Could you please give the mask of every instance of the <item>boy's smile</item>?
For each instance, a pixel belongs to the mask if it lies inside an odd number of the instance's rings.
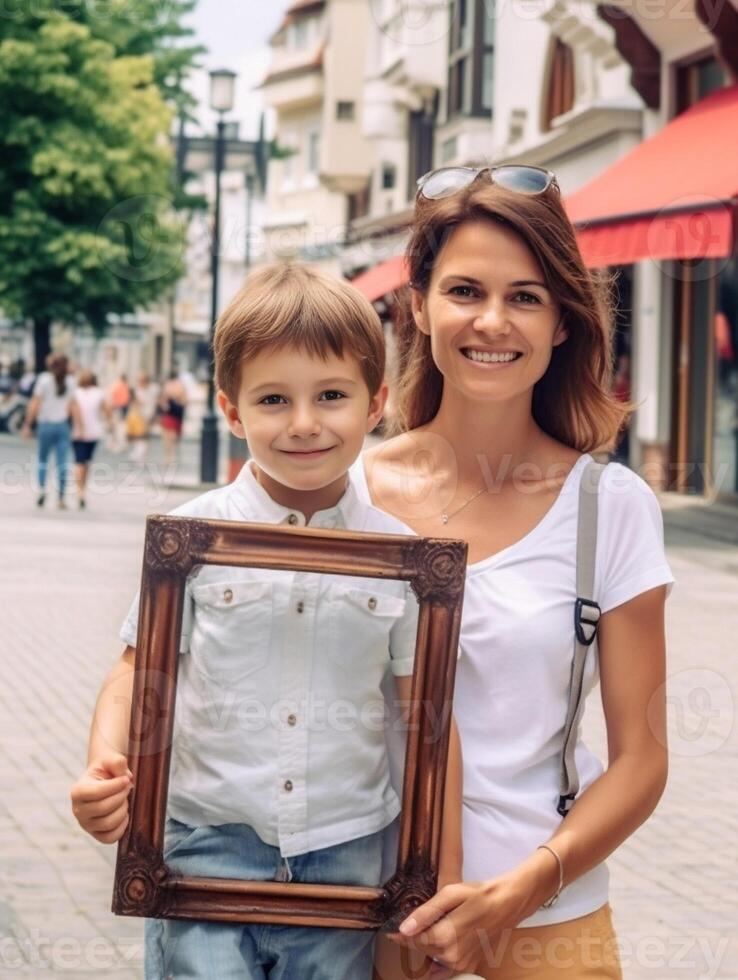
[[[266,348],[244,363],[237,406],[230,403],[223,392],[219,392],[218,401],[234,435],[247,439],[256,467],[256,477],[276,502],[303,512],[308,520],[315,511],[334,506],[345,492],[347,471],[360,454],[365,437],[380,420],[386,398],[386,385],[372,397],[356,358],[348,354],[342,358],[329,351],[324,359],[297,347]]]

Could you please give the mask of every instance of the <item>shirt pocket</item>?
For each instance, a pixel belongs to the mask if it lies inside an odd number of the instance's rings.
[[[225,582],[193,585],[194,619],[191,652],[197,660],[197,666],[213,680],[223,684],[234,685],[265,666],[269,659],[272,628],[272,584],[259,582]]]
[[[362,588],[332,585],[329,590],[331,625],[328,652],[331,661],[348,672],[366,674],[367,669],[379,678],[386,668],[389,658],[390,633],[397,620],[405,613],[406,599]]]

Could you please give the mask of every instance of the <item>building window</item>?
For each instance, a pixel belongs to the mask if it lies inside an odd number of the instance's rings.
[[[450,8],[449,63],[447,98],[447,117],[466,115],[490,117],[493,106],[493,69],[494,65],[495,11],[494,0],[452,0]]]
[[[395,188],[396,182],[396,168],[393,164],[385,163],[382,165],[381,176],[381,186],[383,190],[391,190]]]
[[[349,121],[355,119],[355,103],[352,101],[338,101],[336,104],[336,120]]]
[[[407,188],[408,200],[414,200],[417,189],[417,179],[433,168],[433,151],[435,124],[438,104],[437,97],[422,110],[409,113],[408,126],[408,142],[409,152],[408,159]]]
[[[555,118],[573,109],[575,97],[574,55],[572,49],[558,38],[554,38],[546,87],[544,95],[544,110],[542,124],[543,131],[549,131]]]
[[[294,190],[297,178],[297,159],[299,155],[298,137],[295,131],[287,131],[282,138],[282,144],[285,154],[282,160],[282,190]]]
[[[307,46],[309,38],[310,30],[309,20],[305,18],[299,18],[292,24],[292,47],[297,50],[301,50]]]
[[[443,141],[441,148],[441,163],[447,163],[456,158],[458,151],[458,141],[456,135]]]
[[[715,90],[728,84],[727,72],[719,63],[713,54],[678,66],[676,77],[676,114],[681,113]]]
[[[320,139],[321,135],[319,130],[312,130],[308,133],[307,162],[307,169],[309,173],[314,174],[318,173],[320,165]]]

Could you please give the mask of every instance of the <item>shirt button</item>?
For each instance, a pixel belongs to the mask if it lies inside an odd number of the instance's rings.
[[[288,725],[293,726],[295,726],[297,722],[297,718],[295,714],[290,714],[287,719]]]
[[[304,611],[304,603],[303,601],[299,601],[296,606],[296,609],[298,613],[303,613]]]
[[[284,788],[287,792],[291,792],[293,788],[293,784],[292,781],[288,780],[284,782]]]
[[[230,603],[233,598],[233,591],[229,588],[224,590],[223,598],[226,603]]]
[[[371,597],[368,601],[368,607],[371,611],[372,610],[376,609],[377,605],[377,600],[375,597]]]
[[[291,525],[296,525],[298,522],[298,518],[296,514],[292,513],[290,513],[288,517],[288,523]]]

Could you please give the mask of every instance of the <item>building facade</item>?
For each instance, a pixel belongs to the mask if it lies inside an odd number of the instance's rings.
[[[490,0],[457,0],[435,5],[425,21],[415,20],[416,40],[426,30],[424,56],[408,55],[408,27],[405,23],[405,46],[394,41],[392,57],[376,60],[401,4],[385,0],[368,41],[365,134],[376,147],[368,214],[352,223],[352,246],[345,251],[343,272],[351,277],[358,269],[368,270],[355,281],[392,312],[392,291],[404,280],[397,260],[407,238],[416,175],[438,166],[527,163],[555,171],[567,204],[576,202],[641,147],[648,146],[680,115],[720,89],[730,90],[738,76],[738,14],[731,3],[714,8],[702,0],[694,6],[664,0],[662,17],[621,0],[614,6],[551,0],[529,7]],[[596,215],[578,214],[583,253],[591,266],[609,269],[616,284],[618,307],[615,342],[618,388],[629,392],[638,407],[619,453],[659,488],[721,496],[738,501],[738,288],[732,234],[707,257],[696,257],[678,242],[686,224],[705,217],[685,211],[680,201],[659,202],[659,175],[636,170],[631,178],[645,193],[646,235],[671,221],[678,226],[667,251],[614,247],[606,260],[586,247],[587,228],[601,224]],[[402,109],[412,96],[425,101],[426,127],[420,144]],[[610,216],[614,238],[631,235],[633,214]],[[407,63],[424,65],[426,89],[408,87]],[[709,197],[712,163],[708,154],[695,164]],[[734,215],[738,186],[734,188],[715,202]],[[400,161],[394,186],[387,188],[387,162]],[[738,134],[738,109],[719,124]],[[678,174],[678,148],[661,166]],[[432,151],[415,172],[413,166],[430,143]],[[738,174],[738,147],[729,150]],[[445,33],[437,28],[441,14],[446,18]]]
[[[363,212],[371,171],[369,146],[360,130],[363,96],[364,44],[371,18],[368,0],[297,0],[287,10],[282,22],[270,41],[274,59],[262,86],[264,102],[273,115],[273,129],[279,149],[269,164],[267,188],[267,214],[263,224],[266,259],[297,258],[315,263],[337,273],[341,271],[339,258],[351,219]]]

